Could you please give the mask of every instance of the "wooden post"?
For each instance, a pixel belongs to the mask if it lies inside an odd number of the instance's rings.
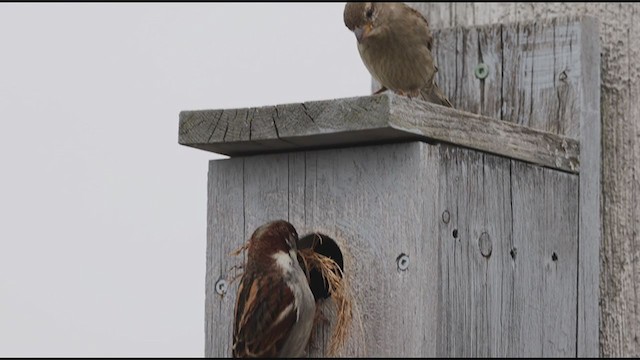
[[[343,252],[345,276],[355,296],[354,318],[342,356],[572,356],[589,352],[598,335],[586,327],[597,315],[585,314],[591,304],[585,298],[597,290],[597,244],[600,240],[599,227],[597,211],[583,209],[599,200],[594,170],[599,174],[599,148],[584,148],[600,131],[598,126],[582,131],[585,122],[600,118],[598,103],[599,76],[593,75],[599,56],[597,22],[590,18],[568,18],[546,22],[510,24],[470,28],[441,29],[434,34],[442,86],[458,109],[446,108],[390,94],[246,109],[185,111],[180,114],[180,144],[231,155],[231,159],[210,161],[206,290],[206,356],[229,356],[236,283],[226,288],[215,285],[232,279],[243,258],[229,256],[261,223],[278,218],[289,219],[301,234],[319,230],[335,239]],[[331,326],[318,328],[309,355],[325,356]],[[472,70],[481,62],[489,66],[489,76],[477,79]],[[539,32],[545,41],[521,38]],[[330,301],[324,308],[331,321],[334,316]],[[549,36],[549,29],[562,29],[562,36]],[[406,269],[396,262],[401,258],[409,261]]]

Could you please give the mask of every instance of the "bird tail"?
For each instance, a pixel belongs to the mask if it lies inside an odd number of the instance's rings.
[[[420,93],[423,100],[448,107],[453,107],[451,103],[447,97],[440,89],[434,81],[432,87],[422,89]]]

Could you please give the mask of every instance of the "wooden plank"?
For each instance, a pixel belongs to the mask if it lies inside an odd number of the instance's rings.
[[[433,31],[434,38],[433,53],[439,69],[436,77],[436,81],[445,93],[449,96],[454,108],[494,118],[501,119],[502,89],[502,32],[500,26],[487,27],[443,29]],[[488,66],[488,74],[486,78],[480,79],[475,76],[475,69],[481,63]]]
[[[231,347],[233,316],[238,280],[232,283],[232,279],[241,273],[241,267],[246,258],[241,255],[231,257],[229,254],[247,241],[250,236],[257,227],[271,220],[282,219],[288,220],[289,208],[288,154],[280,154],[227,160],[214,160],[210,162],[209,182],[208,229],[207,251],[205,357],[227,357],[231,355]],[[226,293],[221,295],[216,292],[215,285],[219,279],[224,279],[228,285]]]
[[[280,219],[289,221],[289,154],[272,154],[259,157],[245,157],[243,184],[245,193],[244,205],[245,215],[245,232],[247,240],[255,229],[267,222]]]
[[[455,147],[441,147],[439,210],[444,214],[439,226],[441,246],[440,314],[438,356],[471,357],[574,356],[576,349],[577,263],[578,193],[576,176]]]
[[[579,146],[576,140],[481,116],[391,94],[283,105],[250,109],[183,111],[180,115],[180,144],[234,156],[279,151],[296,150],[412,140],[442,141],[575,173],[579,171]],[[238,126],[250,126],[251,131],[238,130]],[[238,121],[240,125],[230,126],[222,123]],[[226,135],[230,127],[233,135]],[[494,108],[487,105],[487,111]],[[228,143],[225,136],[231,136]],[[221,126],[228,130],[220,131]]]
[[[453,103],[455,108],[520,124],[532,128],[574,138],[580,137],[579,105],[583,90],[589,90],[580,86],[584,47],[589,38],[580,33],[586,29],[587,17],[572,16],[532,22],[522,22],[499,25],[434,29],[434,56],[439,69],[435,79]],[[417,8],[423,10],[428,19],[441,23],[438,12],[446,11],[451,17],[448,22],[467,24],[475,24],[477,4],[468,4],[473,10],[473,21],[465,18],[472,14],[461,14],[462,4],[455,4],[453,8],[447,5],[415,4]],[[490,70],[487,78],[483,80],[475,77],[473,70],[481,62],[489,66]],[[495,12],[500,13],[511,8],[495,5]],[[484,90],[485,94],[481,101],[480,93]],[[497,114],[493,111],[497,108],[501,109]],[[591,64],[592,60],[584,58]]]
[[[516,250],[514,265],[515,275],[513,310],[515,328],[507,335],[513,338],[511,342],[510,355],[533,357],[567,357],[576,355],[577,322],[578,232],[578,178],[573,175],[553,171],[513,161],[512,168],[513,245]]]
[[[533,128],[577,138],[580,130],[579,117],[579,100],[582,90],[580,86],[581,72],[581,55],[585,42],[578,42],[585,20],[568,17],[563,17],[534,22],[503,25],[504,69],[507,75],[504,79],[505,100],[503,119],[514,122]]]
[[[238,282],[231,284],[231,280],[241,271],[234,268],[243,264],[242,256],[235,257],[227,256],[230,252],[242,245],[246,240],[244,225],[244,210],[243,171],[244,159],[239,159],[235,161],[209,161],[207,226],[206,281],[205,312],[205,357],[229,357],[231,353],[231,343],[233,327],[233,313],[235,305],[237,286]],[[216,284],[222,278],[228,285],[225,293],[219,294],[215,288]]]
[[[308,224],[321,229],[338,241],[345,257],[345,272],[357,304],[349,340],[341,356],[435,356],[435,327],[437,296],[437,231],[434,210],[437,173],[432,170],[436,154],[424,143],[413,142],[405,144],[319,151],[307,163],[307,168],[314,168],[307,176]],[[409,269],[398,271],[396,259],[402,253],[408,254],[410,261]],[[310,355],[323,356],[327,354],[319,351]],[[324,332],[325,345],[329,333]]]
[[[290,219],[301,235],[313,231],[321,231],[335,239],[343,251],[345,272],[357,302],[349,341],[340,356],[355,356],[404,354],[408,356],[435,355],[438,257],[436,220],[437,171],[433,171],[438,155],[432,146],[418,142],[404,144],[267,155],[211,161],[208,254],[206,356],[229,356],[233,304],[237,283],[231,285],[227,296],[219,297],[212,289],[220,269],[227,269],[243,261],[226,256],[230,249],[239,246],[259,224],[277,218]],[[326,326],[316,330],[314,343],[309,348],[310,356],[326,356],[332,327]],[[410,257],[409,270],[398,271],[396,259],[402,252]],[[323,308],[329,320],[335,320],[335,310],[329,301]],[[238,239],[228,245],[230,236]],[[222,225],[234,223],[234,227]]]
[[[407,2],[407,4],[422,12],[427,18],[430,25],[433,29],[461,26],[470,26],[511,22],[518,20],[514,15],[516,8],[516,3],[506,2],[497,2],[488,4],[480,2],[476,3],[462,2]]]
[[[580,84],[581,91],[579,100],[580,140],[584,150],[580,155],[581,166],[579,204],[580,218],[579,233],[578,306],[578,332],[577,357],[594,357],[599,355],[599,346],[600,310],[599,306],[600,292],[600,248],[603,237],[602,188],[601,174],[602,168],[602,149],[600,94],[600,57],[599,24],[597,19],[587,17],[584,21],[579,41],[582,45]]]
[[[394,97],[393,102],[398,101],[393,107],[391,122],[394,128],[408,132],[421,135],[427,139],[433,139],[449,143],[504,156],[574,173],[579,173],[579,143],[569,138],[535,130],[504,121],[496,121],[489,118],[444,107],[421,101],[406,101],[402,98]]]
[[[538,20],[534,22],[502,25],[502,46],[505,56],[500,60],[508,77],[504,78],[504,104],[499,114],[482,113],[486,115],[557,133],[580,138],[582,150],[580,156],[580,227],[577,356],[598,356],[599,352],[599,257],[598,253],[602,236],[601,174],[600,91],[600,51],[598,26],[595,18],[586,16],[539,20],[548,13],[558,15],[592,13],[600,16],[603,7],[572,4],[537,4],[533,6],[522,4],[460,4],[468,7],[434,3],[417,3],[412,5],[421,10],[435,27],[487,24],[522,19],[516,14],[516,10],[534,15]],[[466,28],[434,30],[434,52],[438,64],[449,64],[439,68],[438,82],[458,108],[476,112],[477,97],[474,85],[462,83],[458,74],[462,73],[460,57],[463,50],[470,48],[464,44],[474,39],[463,35]],[[472,28],[468,30],[495,29],[499,25]],[[461,92],[463,98],[461,103],[456,103]],[[612,13],[607,14],[610,23]],[[621,113],[616,119],[625,116]]]
[[[243,261],[225,255],[241,244],[259,224],[277,218],[290,219],[301,234],[319,230],[334,238],[343,250],[346,275],[356,300],[355,314],[347,345],[340,356],[382,356],[391,354],[409,356],[517,356],[567,355],[575,350],[575,318],[577,279],[577,176],[518,162],[511,168],[512,160],[458,147],[413,143],[268,155],[212,161],[210,176],[209,229],[207,271],[207,355],[228,356],[235,283],[223,298],[214,292],[214,281]],[[317,328],[308,355],[315,357],[326,356],[331,326]],[[398,271],[396,259],[402,252],[410,257],[409,271]],[[329,301],[322,309],[330,320],[335,320],[335,309]],[[559,258],[548,260],[554,251]]]
[[[512,227],[510,169],[510,160],[473,151],[450,146],[442,146],[440,152],[441,156],[440,171],[439,211],[442,215],[439,222],[441,249],[440,312],[437,353],[439,357],[505,357],[518,355],[509,351],[511,338],[510,333],[516,325],[513,304],[514,279],[513,262],[510,253],[512,246]]]

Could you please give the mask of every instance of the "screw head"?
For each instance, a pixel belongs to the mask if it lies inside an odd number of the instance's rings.
[[[220,295],[224,295],[226,293],[228,286],[228,285],[227,281],[223,279],[219,279],[216,283],[215,285],[215,289],[216,293]]]
[[[408,269],[409,263],[409,256],[403,253],[399,255],[396,260],[397,264],[398,270],[402,271],[406,271]]]
[[[481,80],[485,79],[489,74],[489,67],[487,64],[483,63],[479,63],[476,67],[474,71],[475,77]]]

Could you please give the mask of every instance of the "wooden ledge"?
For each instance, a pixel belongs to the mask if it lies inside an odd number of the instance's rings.
[[[238,156],[288,151],[328,148],[415,140],[445,142],[573,173],[579,173],[579,142],[574,139],[533,129],[523,126],[392,94],[387,93],[379,95],[251,108],[187,111],[180,112],[179,137],[180,144],[231,156]]]

